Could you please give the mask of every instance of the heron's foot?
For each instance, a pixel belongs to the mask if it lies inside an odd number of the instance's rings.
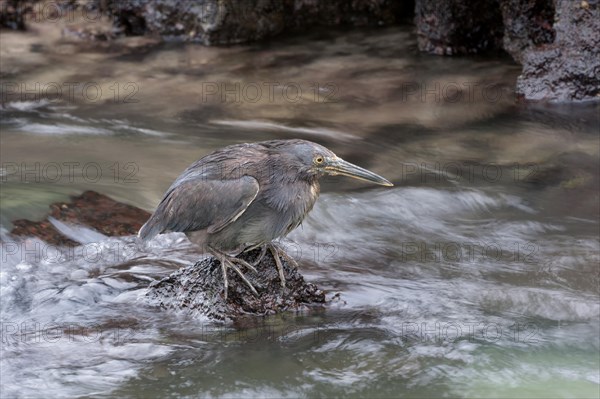
[[[280,257],[290,264],[294,267],[298,267],[297,262],[284,251],[280,246],[272,242],[266,245],[266,246],[270,251],[274,258],[279,275],[282,288],[286,288],[286,281],[283,268]]]
[[[267,249],[267,245],[262,245],[261,247],[261,251],[259,255],[254,262],[250,263],[255,267],[258,266],[263,259],[266,254]]]
[[[218,259],[220,260],[223,274],[224,284],[224,299],[226,302],[228,295],[228,288],[229,284],[227,274],[227,269],[230,268],[234,270],[247,285],[256,296],[260,296],[257,291],[252,284],[242,272],[237,265],[243,266],[251,270],[256,273],[257,271],[255,267],[249,263],[244,260],[227,254],[213,248],[209,248],[209,252]]]

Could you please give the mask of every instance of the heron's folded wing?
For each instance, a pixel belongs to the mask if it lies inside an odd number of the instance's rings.
[[[149,239],[156,235],[166,231],[186,232],[207,229],[208,234],[217,232],[239,218],[256,197],[259,190],[258,180],[250,176],[244,176],[238,179],[226,180],[208,180],[204,177],[200,177],[183,181],[170,189],[161,202],[152,216],[140,230],[139,236],[144,239]]]

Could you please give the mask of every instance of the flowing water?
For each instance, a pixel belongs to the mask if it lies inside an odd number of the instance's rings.
[[[318,32],[256,45],[210,48],[188,44],[156,44],[152,39],[131,38],[109,43],[85,44],[62,37],[52,24],[41,24],[31,33],[2,33],[1,183],[2,223],[1,311],[2,323],[1,397],[428,397],[598,397],[600,384],[599,223],[599,145],[597,104],[546,107],[518,103],[512,90],[520,69],[505,57],[447,58],[418,54],[411,27],[345,32]],[[153,308],[142,301],[147,284],[200,257],[181,234],[162,235],[145,248],[136,247],[133,237],[109,238],[87,228],[54,222],[58,229],[82,244],[71,250],[50,246],[33,238],[16,240],[7,235],[13,219],[42,219],[51,203],[91,189],[151,211],[174,178],[191,162],[225,144],[278,138],[303,138],[323,143],[345,159],[377,172],[395,183],[394,188],[380,188],[341,177],[323,179],[321,198],[306,221],[285,240],[306,278],[327,291],[328,307],[256,319],[242,324],[222,324]]]

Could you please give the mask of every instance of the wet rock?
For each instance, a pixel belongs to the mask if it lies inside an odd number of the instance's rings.
[[[409,19],[413,15],[414,5],[414,0],[336,0],[324,1],[304,0],[284,1],[286,5],[285,13],[286,19],[286,26],[290,26],[293,30],[300,31],[310,26],[374,26],[389,25]]]
[[[35,4],[40,0],[2,0],[0,3],[0,27],[16,30],[25,30],[25,17],[32,13],[34,4]]]
[[[121,32],[111,25],[101,24],[75,24],[73,25],[65,26],[62,31],[63,36],[66,37],[93,42],[95,41],[100,42],[111,41],[121,36]]]
[[[496,0],[483,0],[476,3],[462,0],[417,0],[415,8],[415,21],[418,37],[418,46],[421,51],[441,55],[470,54],[501,48],[503,33],[503,27],[502,16]]]
[[[136,207],[118,202],[105,195],[92,191],[86,191],[80,195],[72,197],[70,202],[62,202],[51,204],[49,216],[43,221],[32,221],[24,219],[16,220],[12,222],[14,226],[10,233],[15,236],[37,237],[51,244],[63,246],[74,246],[79,244],[60,233],[49,220],[50,217],[60,221],[90,227],[107,236],[118,236],[135,235],[151,214]]]
[[[36,237],[50,244],[60,246],[69,246],[73,247],[79,245],[78,243],[63,235],[47,220],[41,221],[32,221],[25,219],[20,219],[12,222],[14,226],[10,233],[12,236]]]
[[[233,270],[228,270],[228,278],[229,284],[227,301],[224,300],[224,286],[220,262],[211,257],[202,260],[193,265],[178,270],[162,280],[151,283],[146,295],[148,302],[152,305],[218,320],[230,320],[235,321],[245,316],[254,315],[267,315],[289,310],[298,310],[325,303],[325,294],[313,284],[306,282],[297,269],[282,259],[286,280],[286,288],[282,290],[274,259],[268,252],[257,266],[257,274],[249,270],[243,272],[259,293],[258,297],[253,294],[248,287]],[[257,249],[239,256],[249,262],[255,262],[261,251]]]
[[[522,56],[523,72],[518,78],[516,90],[519,96],[528,100],[540,100],[556,102],[600,99],[600,33],[600,0],[568,1],[555,0],[556,13],[554,17],[554,29],[557,34],[553,43],[528,48]]]
[[[471,2],[460,0],[417,0],[415,10],[415,21],[417,28],[419,47],[421,51],[442,55],[469,54],[490,50],[504,49],[512,55],[514,59],[520,62],[525,51],[531,47],[554,42],[553,22],[554,18],[554,5],[552,0],[485,0],[475,5]]]
[[[94,0],[88,6],[110,15],[118,29],[127,35],[158,35],[168,40],[196,41],[209,45],[222,45],[254,41],[277,35],[285,31],[296,31],[303,30],[311,26],[337,26],[342,25],[359,26],[392,24],[411,14],[413,1],[373,0],[337,0],[325,1],[303,0],[155,0],[150,2],[142,0]]]
[[[523,54],[530,48],[547,44],[552,43],[555,37],[555,32],[553,27],[555,11],[554,4],[551,0],[501,0],[500,5],[502,13],[504,28],[503,48],[518,62],[522,64]]]
[[[517,95],[524,99],[558,102],[597,99],[600,95],[600,0],[563,1],[565,0],[485,0],[474,6],[472,2],[461,0],[417,0],[415,10],[415,22],[417,27],[419,50],[440,55],[479,53],[486,50],[504,49],[518,62],[523,65],[523,71],[517,82],[516,89]]]

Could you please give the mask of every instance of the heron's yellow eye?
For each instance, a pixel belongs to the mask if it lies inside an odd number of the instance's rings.
[[[324,162],[324,158],[321,156],[317,156],[314,160],[315,163],[318,164],[322,164]]]

